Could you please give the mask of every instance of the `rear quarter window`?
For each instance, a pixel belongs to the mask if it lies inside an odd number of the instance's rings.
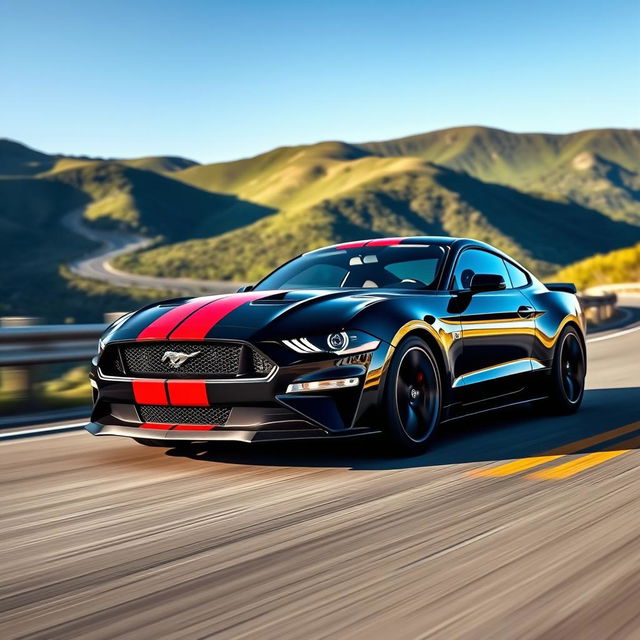
[[[513,288],[517,288],[525,286],[529,284],[529,279],[526,273],[519,268],[512,264],[507,261],[505,262]]]

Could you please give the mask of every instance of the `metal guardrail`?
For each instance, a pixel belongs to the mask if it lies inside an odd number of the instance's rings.
[[[609,293],[602,295],[590,295],[580,294],[578,298],[588,320],[595,324],[599,324],[613,317],[616,311],[617,301],[617,295],[614,293]]]
[[[26,366],[86,360],[90,360],[97,351],[97,343],[98,339],[107,326],[106,324],[86,324],[82,325],[44,325],[9,328],[0,328],[0,367],[13,366]]]

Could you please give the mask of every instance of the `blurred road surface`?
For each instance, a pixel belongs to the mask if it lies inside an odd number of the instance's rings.
[[[591,337],[588,388],[582,410],[575,416],[549,419],[531,409],[501,413],[455,424],[424,457],[386,460],[367,449],[364,440],[303,445],[225,446],[210,452],[196,449],[186,455],[143,447],[124,439],[94,438],[83,431],[1,443],[0,636],[4,638],[206,638],[393,638],[640,638],[640,366],[640,326],[625,332]]]

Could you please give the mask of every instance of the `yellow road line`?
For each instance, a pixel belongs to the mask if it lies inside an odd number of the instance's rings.
[[[544,469],[528,475],[527,477],[539,479],[562,479],[570,477],[582,471],[629,452],[640,447],[640,437],[634,437],[607,447],[602,451],[591,453],[552,468]]]
[[[622,427],[600,433],[569,443],[565,444],[536,456],[519,459],[496,467],[471,471],[467,475],[486,477],[499,477],[514,474],[546,463],[557,459],[567,454],[576,453],[587,448],[640,429],[640,421]]]
[[[469,475],[475,476],[496,477],[511,475],[543,464],[562,457],[562,455],[543,455],[535,457],[523,458],[492,468],[469,471]]]

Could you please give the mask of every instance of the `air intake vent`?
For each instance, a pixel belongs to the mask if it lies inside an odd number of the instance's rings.
[[[138,408],[142,422],[157,423],[172,425],[184,424],[221,426],[226,424],[232,408],[224,407],[179,407],[148,405],[140,405]]]

